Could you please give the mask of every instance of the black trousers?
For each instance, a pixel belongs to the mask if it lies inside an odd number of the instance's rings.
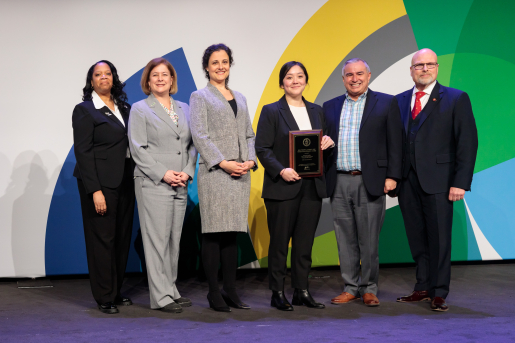
[[[294,199],[280,201],[268,199],[264,200],[267,212],[267,219],[270,238],[268,257],[269,288],[274,291],[282,291],[284,287],[284,279],[287,273],[286,265],[290,238],[292,239],[291,262],[291,276],[293,288],[308,289],[308,277],[312,262],[311,255],[315,234],[322,208],[322,199],[318,196],[314,180],[309,178],[304,178],[300,192]]]
[[[434,194],[424,193],[415,171],[411,169],[401,185],[399,193],[399,204],[403,217],[407,236],[413,259],[416,263],[416,282],[414,290],[419,291],[428,290],[430,296],[446,298],[449,290],[451,271],[451,241],[453,214],[453,202],[448,200],[449,192]]]
[[[88,265],[91,286],[94,299],[100,304],[114,301],[116,296],[120,294],[120,290],[123,282],[130,246],[134,212],[134,190],[133,171],[131,166],[130,159],[126,159],[123,180],[119,187],[112,189],[104,187],[101,189],[106,200],[107,212],[102,216],[96,213],[92,194],[87,194],[83,182],[79,179],[77,180],[81,203],[84,230]]]

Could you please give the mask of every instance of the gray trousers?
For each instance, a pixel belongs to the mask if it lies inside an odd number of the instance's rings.
[[[377,294],[378,288],[379,264],[378,252],[380,231],[384,220],[385,210],[385,196],[372,196],[366,191],[361,175],[338,174],[335,190],[331,198],[331,205],[334,221],[334,226],[338,247],[341,273],[345,285],[343,290],[355,296],[361,296],[366,293]]]
[[[135,189],[147,270],[150,295],[150,307],[154,309],[161,308],[181,297],[176,286],[180,240],[187,202],[187,188],[180,189],[176,192],[167,184],[163,182],[157,185],[149,179],[144,177],[135,177]]]

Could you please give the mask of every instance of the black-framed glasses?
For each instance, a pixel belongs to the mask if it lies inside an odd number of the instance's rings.
[[[432,62],[430,63],[423,63],[412,65],[412,67],[416,70],[420,70],[424,69],[424,65],[425,67],[426,65],[427,69],[433,69],[440,64]]]

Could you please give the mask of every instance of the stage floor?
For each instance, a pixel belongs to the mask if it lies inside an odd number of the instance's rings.
[[[120,307],[120,314],[108,315],[100,312],[92,298],[88,279],[52,279],[53,288],[31,289],[18,289],[15,280],[3,279],[0,283],[0,342],[201,342],[205,341],[315,342],[515,342],[515,264],[453,265],[451,291],[447,301],[451,309],[445,313],[431,312],[428,303],[405,304],[395,302],[396,297],[410,293],[414,283],[414,268],[381,268],[379,290],[380,307],[370,309],[359,302],[342,305],[332,305],[329,300],[342,291],[342,284],[338,269],[313,269],[309,287],[315,299],[326,304],[326,309],[320,310],[298,307],[292,312],[283,312],[271,307],[266,270],[239,272],[238,283],[242,300],[252,306],[251,310],[234,310],[230,313],[219,313],[209,309],[206,297],[208,285],[193,278],[177,282],[181,295],[192,299],[193,305],[180,314],[169,314],[149,309],[148,287],[144,275],[126,278],[122,292],[132,298],[134,306]],[[293,291],[288,288],[286,292],[290,299]]]

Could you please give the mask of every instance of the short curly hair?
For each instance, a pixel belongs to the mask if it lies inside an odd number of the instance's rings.
[[[232,51],[229,47],[222,43],[218,43],[220,44],[214,44],[208,47],[204,52],[202,59],[202,66],[205,73],[207,79],[210,80],[209,73],[206,69],[208,66],[210,57],[214,52],[223,50],[224,51],[228,54],[229,60],[229,66],[233,65],[234,60],[232,56]],[[225,81],[225,87],[228,89],[229,76],[228,76]]]

